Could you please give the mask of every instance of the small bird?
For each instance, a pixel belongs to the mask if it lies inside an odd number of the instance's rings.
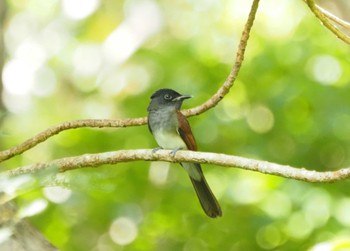
[[[197,145],[187,118],[181,113],[180,109],[182,104],[185,99],[191,98],[191,95],[182,95],[171,89],[158,89],[151,97],[151,101],[147,109],[148,113],[148,126],[156,141],[160,148],[173,150],[171,154],[175,154],[180,149],[196,151],[197,149]],[[180,163],[182,167],[186,170],[194,187],[201,205],[204,211],[208,216],[213,218],[222,216],[222,212],[218,202],[207,183],[200,165],[196,163]]]

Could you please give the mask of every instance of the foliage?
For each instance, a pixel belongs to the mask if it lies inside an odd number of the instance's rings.
[[[209,98],[223,82],[232,65],[235,51],[250,5],[250,1],[86,1],[74,10],[73,5],[82,1],[22,1],[8,0],[9,16],[5,36],[8,58],[3,72],[4,86],[3,100],[8,110],[1,129],[1,145],[5,149],[19,143],[51,125],[64,121],[83,118],[120,118],[145,116],[150,94],[159,88],[168,87],[196,96],[185,103],[185,109],[197,105]],[[9,180],[9,185],[26,184],[14,194],[20,208],[38,200],[44,200],[48,203],[45,210],[28,219],[55,245],[64,250],[256,250],[264,249],[305,250],[328,245],[338,250],[349,245],[350,207],[350,194],[347,181],[331,184],[311,184],[240,170],[227,170],[211,166],[204,166],[204,172],[223,209],[224,217],[214,220],[207,218],[202,211],[186,174],[177,164],[134,162],[94,169],[77,170],[61,174],[47,174],[33,177],[18,183]],[[232,154],[317,170],[332,170],[350,165],[349,110],[350,88],[349,47],[322,27],[303,2],[282,0],[284,1],[261,1],[241,72],[229,95],[215,108],[190,120],[200,150]],[[118,129],[81,129],[64,132],[20,156],[0,164],[3,169],[69,156],[120,149],[152,148],[156,146],[146,126]]]

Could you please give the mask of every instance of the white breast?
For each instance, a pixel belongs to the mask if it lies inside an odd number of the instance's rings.
[[[175,148],[187,149],[187,147],[180,135],[175,132],[174,133],[170,133],[164,130],[156,130],[158,131],[154,132],[154,136],[159,146],[165,149],[177,149]]]

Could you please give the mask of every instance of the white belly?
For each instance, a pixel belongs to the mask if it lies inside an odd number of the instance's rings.
[[[175,150],[176,149],[187,149],[187,147],[180,135],[175,132],[173,133],[167,132],[164,130],[157,130],[154,134],[154,136],[159,146],[165,149]],[[180,163],[183,167],[192,178],[198,181],[202,180],[202,175],[198,169],[194,164],[188,163]]]
[[[175,132],[176,133],[171,133],[167,132],[164,130],[156,130],[158,131],[154,132],[154,136],[159,146],[165,149],[171,149],[171,150],[179,148],[183,149],[187,149],[187,147],[180,135]]]

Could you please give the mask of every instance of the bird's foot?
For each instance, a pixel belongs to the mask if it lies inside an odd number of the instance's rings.
[[[177,152],[178,151],[182,149],[183,148],[179,147],[177,148],[176,148],[170,152],[170,154],[172,157],[176,157],[175,156]]]
[[[154,148],[152,151],[153,154],[157,152],[159,150],[164,149],[161,147],[156,147],[158,148]]]

